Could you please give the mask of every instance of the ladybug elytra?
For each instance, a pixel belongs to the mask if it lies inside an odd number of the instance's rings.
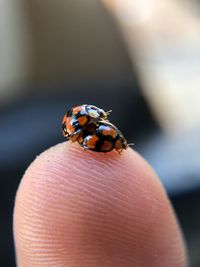
[[[102,119],[107,121],[107,117],[111,111],[105,112],[104,110],[92,105],[83,105],[75,107],[74,107],[69,110],[68,111],[64,116],[62,123],[63,135],[73,142],[77,141],[78,137],[86,126],[91,123],[94,123]]]
[[[78,142],[85,150],[89,150],[97,152],[109,152],[114,149],[120,153],[125,149],[127,149],[128,145],[126,140],[123,135],[116,126],[109,122],[107,118],[111,111],[105,112],[104,110],[92,105],[82,105],[75,107],[71,108],[65,115],[63,119],[62,125],[63,133],[65,137],[73,142]]]
[[[98,125],[89,125],[84,131],[82,135],[78,140],[78,143],[85,149],[86,149],[98,152],[109,152],[115,149],[120,153],[123,149],[127,149],[128,145],[126,140],[120,131],[114,125],[107,121],[100,121],[99,120]],[[92,132],[91,128],[93,128]]]

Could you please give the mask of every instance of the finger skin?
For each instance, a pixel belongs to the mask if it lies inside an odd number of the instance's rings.
[[[172,209],[163,188],[155,174],[148,164],[135,152],[131,148],[120,155],[114,151],[109,153],[97,153],[89,151],[84,151],[79,145],[66,142],[49,149],[36,158],[25,173],[18,190],[15,203],[14,216],[14,234],[18,267],[46,266],[93,267],[98,266],[129,267],[187,267],[183,241]]]

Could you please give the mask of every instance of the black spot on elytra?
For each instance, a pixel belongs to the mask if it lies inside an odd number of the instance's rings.
[[[68,110],[66,114],[67,117],[71,117],[72,115],[73,109],[72,108]]]

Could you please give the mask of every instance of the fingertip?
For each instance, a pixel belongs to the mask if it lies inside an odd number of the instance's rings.
[[[49,149],[36,158],[25,173],[17,193],[14,215],[14,229],[17,258],[20,266],[134,266],[164,266],[186,266],[184,247],[181,236],[174,214],[161,183],[151,168],[136,152],[129,148],[120,155],[114,151],[107,153],[97,153],[90,151],[85,151],[78,145],[65,142]]]

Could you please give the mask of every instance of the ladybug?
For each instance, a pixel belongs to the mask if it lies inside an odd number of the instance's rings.
[[[91,123],[95,124],[96,123],[100,120],[107,120],[107,116],[110,114],[111,110],[106,112],[104,110],[97,107],[93,105],[83,105],[79,106],[73,107],[72,108],[68,110],[66,114],[64,116],[62,123],[63,135],[73,142],[77,141],[78,138],[81,134],[84,128]]]
[[[78,142],[84,149],[99,152],[109,152],[113,150],[114,149],[118,151],[120,153],[125,149],[127,149],[128,145],[126,140],[123,135],[117,128],[117,127],[107,121],[99,121],[98,124],[91,124],[87,126],[84,130],[82,134],[78,139]]]

